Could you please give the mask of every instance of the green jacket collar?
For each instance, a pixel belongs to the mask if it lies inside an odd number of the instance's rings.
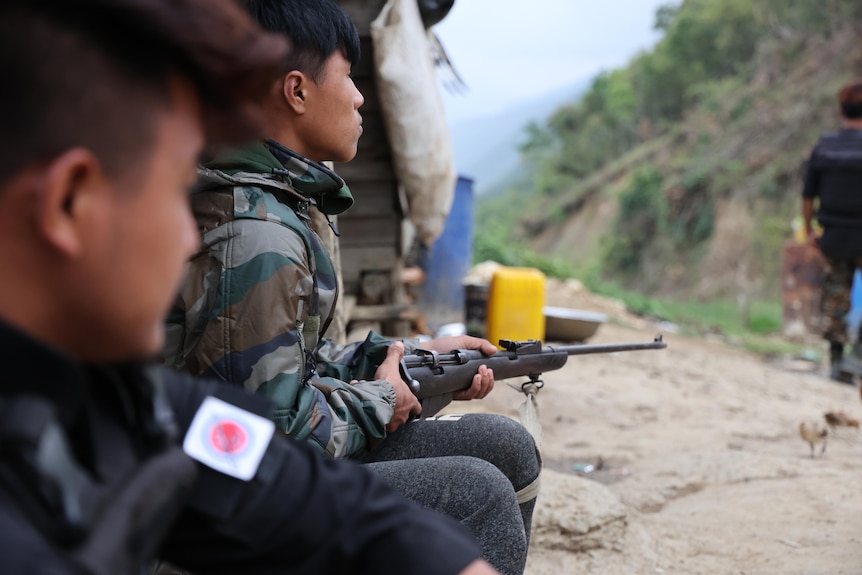
[[[310,160],[272,140],[265,142],[256,142],[244,147],[225,150],[216,155],[213,159],[205,163],[206,168],[221,171],[229,175],[245,172],[264,174],[274,174],[301,194],[313,200],[321,212],[327,215],[336,215],[344,212],[352,206],[354,202],[352,195],[342,178],[324,165]]]

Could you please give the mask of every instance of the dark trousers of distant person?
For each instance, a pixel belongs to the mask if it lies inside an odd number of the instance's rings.
[[[830,343],[830,378],[845,383],[853,383],[853,376],[845,370],[845,366],[853,368],[854,372],[862,371],[862,334],[857,334],[849,357],[844,358],[844,347],[849,341],[847,317],[851,307],[851,293],[855,271],[862,268],[862,258],[827,258],[825,260],[825,268],[822,283],[821,308],[824,338]]]

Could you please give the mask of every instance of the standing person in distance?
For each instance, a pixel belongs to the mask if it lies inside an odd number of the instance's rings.
[[[862,375],[862,334],[855,334],[855,342],[849,355],[845,357],[845,347],[849,340],[846,316],[850,309],[850,296],[855,272],[862,267],[862,79],[858,79],[842,87],[838,95],[842,126],[840,130],[823,134],[812,151],[807,165],[802,196],[802,213],[804,227],[809,241],[820,249],[825,259],[825,271],[822,283],[821,309],[824,326],[823,334],[830,347],[830,378],[841,383],[854,384],[853,373]],[[819,200],[816,216],[824,232],[818,237],[813,233],[812,222],[815,215],[815,200]]]

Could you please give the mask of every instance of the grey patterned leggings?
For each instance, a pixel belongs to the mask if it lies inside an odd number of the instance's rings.
[[[389,436],[364,459],[388,484],[413,501],[451,516],[472,530],[482,546],[484,558],[504,575],[521,575],[524,570],[541,464],[532,438],[522,425],[504,416],[485,414],[441,415],[432,418],[410,422]]]

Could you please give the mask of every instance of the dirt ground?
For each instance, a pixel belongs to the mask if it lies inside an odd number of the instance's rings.
[[[624,534],[590,551],[575,552],[546,544],[548,538],[534,537],[527,568],[528,575],[573,574],[845,574],[862,573],[862,435],[855,428],[839,428],[829,434],[825,455],[811,458],[809,446],[799,437],[798,424],[805,420],[823,422],[823,412],[841,410],[855,418],[862,417],[859,389],[826,380],[824,366],[801,361],[769,361],[718,341],[689,338],[664,331],[667,350],[572,357],[563,369],[545,374],[546,385],[538,395],[543,433],[543,456],[546,469],[600,482],[624,504]],[[621,305],[570,286],[549,286],[546,304],[604,312],[610,317],[589,343],[651,340],[663,327],[626,314]],[[501,383],[486,400],[454,405],[461,411],[490,411],[515,417],[524,396]],[[541,493],[538,505],[559,506],[552,484]],[[584,474],[585,464],[599,468]]]

